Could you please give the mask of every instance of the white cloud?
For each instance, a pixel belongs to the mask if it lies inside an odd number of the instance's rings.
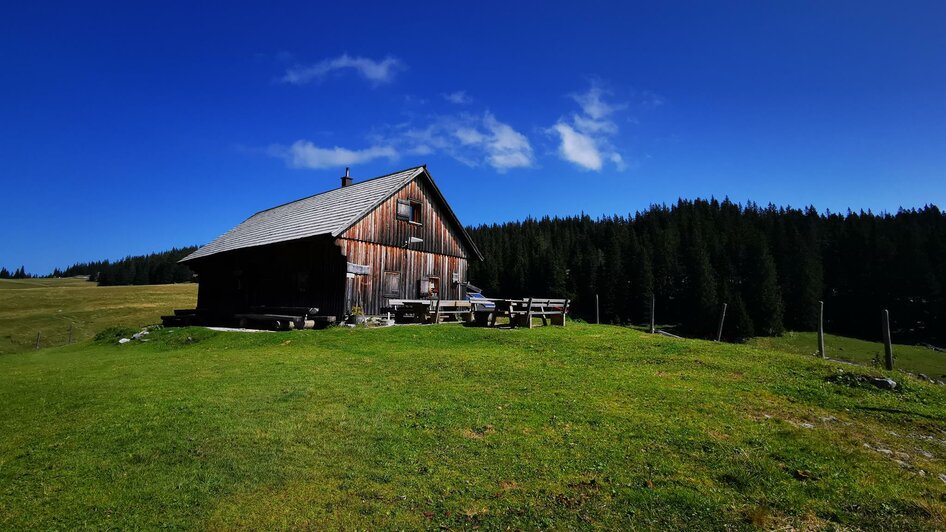
[[[450,93],[441,94],[448,102],[460,105],[467,104],[472,101],[465,91],[461,90]]]
[[[378,145],[360,150],[353,150],[336,146],[331,148],[324,148],[316,146],[312,142],[304,140],[298,140],[290,146],[276,145],[269,146],[268,154],[284,159],[289,167],[294,168],[317,169],[333,167],[350,166],[380,158],[386,158],[393,161],[399,155],[393,147]]]
[[[386,134],[378,138],[378,143],[399,146],[406,153],[422,155],[434,153],[443,153],[468,166],[488,165],[501,172],[516,168],[530,167],[534,165],[533,149],[527,137],[508,124],[501,122],[490,111],[480,115],[465,114],[451,115],[435,115],[427,118],[427,123],[423,128],[405,124],[392,127]]]
[[[627,103],[622,103],[616,104],[605,102],[602,97],[606,94],[610,94],[610,92],[601,87],[599,83],[593,82],[589,90],[584,93],[571,95],[574,100],[579,104],[585,114],[595,120],[600,120],[616,112],[627,108]]]
[[[462,127],[453,132],[453,135],[465,145],[478,144],[482,143],[487,139],[484,135],[475,129],[467,127]]]
[[[507,124],[499,122],[491,113],[487,112],[484,117],[483,123],[490,133],[486,138],[485,145],[489,162],[493,167],[501,171],[511,168],[532,166],[532,148],[527,138]]]
[[[562,158],[586,170],[601,171],[606,160],[621,170],[625,167],[623,158],[613,146],[611,139],[619,133],[619,127],[611,116],[628,108],[628,104],[621,102],[612,102],[606,99],[612,94],[597,82],[593,82],[587,92],[570,95],[581,108],[581,112],[572,114],[570,120],[560,119],[551,129],[559,138],[559,153]]]
[[[616,134],[618,131],[618,127],[613,121],[607,120],[598,120],[577,114],[572,115],[572,121],[577,129],[590,133]]]
[[[566,123],[559,122],[552,128],[559,134],[561,141],[559,148],[560,155],[566,160],[576,164],[586,169],[598,171],[602,168],[602,156],[594,140],[590,136],[580,133]]]
[[[362,57],[353,57],[346,54],[338,57],[324,60],[318,63],[306,66],[300,65],[287,69],[285,75],[281,78],[282,82],[298,85],[305,84],[314,81],[320,81],[333,72],[348,70],[353,70],[362,77],[376,85],[392,82],[397,73],[406,68],[400,60],[390,56],[378,61]]]

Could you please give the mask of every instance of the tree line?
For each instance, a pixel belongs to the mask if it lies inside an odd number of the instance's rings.
[[[487,260],[470,264],[469,278],[490,296],[515,297],[566,297],[572,300],[572,315],[592,322],[596,318],[596,294],[602,323],[648,323],[652,296],[656,302],[657,323],[674,324],[686,336],[715,337],[722,304],[728,305],[724,337],[736,341],[759,335],[777,335],[786,330],[815,330],[819,300],[824,300],[828,332],[871,339],[880,337],[880,309],[889,308],[896,341],[946,343],[946,217],[935,205],[883,215],[869,212],[819,213],[813,208],[798,209],[714,200],[678,201],[674,206],[656,205],[633,215],[592,219],[588,215],[535,219],[468,228]]]
[[[190,246],[181,248],[173,248],[167,251],[138,256],[129,256],[113,262],[107,260],[78,263],[62,270],[58,268],[49,276],[56,277],[89,276],[89,281],[96,282],[101,286],[163,284],[189,282],[193,280],[193,272],[188,266],[177,263],[180,259],[196,250],[198,246]]]
[[[25,271],[25,267],[21,266],[21,267],[17,269],[11,274],[8,269],[4,267],[0,269],[0,279],[19,279],[34,278],[35,275],[30,274]]]

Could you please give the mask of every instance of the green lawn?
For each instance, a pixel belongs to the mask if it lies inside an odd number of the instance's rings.
[[[0,529],[146,528],[363,529],[427,528],[548,529],[593,528],[691,529],[821,527],[918,530],[946,528],[946,411],[946,389],[891,373],[904,384],[902,392],[850,387],[825,381],[846,365],[759,347],[667,338],[618,327],[585,325],[527,330],[490,330],[445,325],[248,334],[172,328],[151,334],[149,342],[124,345],[86,343],[0,357]]]
[[[893,348],[896,368],[915,373],[923,373],[934,379],[946,379],[946,353],[936,351],[925,347],[895,344]],[[872,366],[875,358],[882,364],[884,359],[884,347],[882,343],[865,341],[852,338],[830,335],[825,335],[825,347],[828,357]],[[750,344],[766,349],[783,351],[803,355],[811,355],[817,352],[817,332],[789,332],[780,337],[763,337],[751,339]]]
[[[197,284],[99,287],[83,279],[67,279],[40,279],[0,280],[0,355],[34,349],[36,337],[39,332],[41,347],[62,345],[68,342],[70,325],[73,329],[73,340],[91,339],[98,331],[110,326],[138,326],[160,322],[160,316],[176,308],[193,308],[196,303]]]

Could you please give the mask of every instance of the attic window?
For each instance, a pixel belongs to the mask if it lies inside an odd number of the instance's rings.
[[[397,205],[397,219],[400,220],[418,224],[421,224],[421,203],[413,200],[398,200]]]

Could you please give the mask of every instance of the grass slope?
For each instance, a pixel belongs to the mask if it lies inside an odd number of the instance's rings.
[[[935,379],[946,378],[946,353],[936,351],[926,347],[894,344],[895,368],[916,373],[923,373]],[[884,358],[884,347],[883,343],[825,334],[825,349],[829,357],[865,365],[871,366],[876,358],[882,365]],[[752,339],[749,343],[768,350],[776,350],[803,355],[811,355],[817,352],[817,332],[788,332],[780,337],[761,337]]]
[[[443,326],[248,334],[191,329],[159,330],[146,342],[121,346],[88,343],[0,357],[0,528],[286,528],[588,528],[703,529],[839,525],[843,527],[922,530],[946,527],[946,464],[946,389],[907,379],[902,393],[844,386],[825,381],[843,365],[760,348],[659,337],[624,328],[585,325],[531,330],[489,330]]]
[[[71,326],[74,340],[89,339],[102,329],[111,326],[138,326],[160,322],[160,316],[176,308],[192,308],[196,303],[197,284],[101,287],[80,279],[25,279],[21,280],[0,280],[0,355],[34,349],[37,332],[41,334],[41,347],[66,344]]]

